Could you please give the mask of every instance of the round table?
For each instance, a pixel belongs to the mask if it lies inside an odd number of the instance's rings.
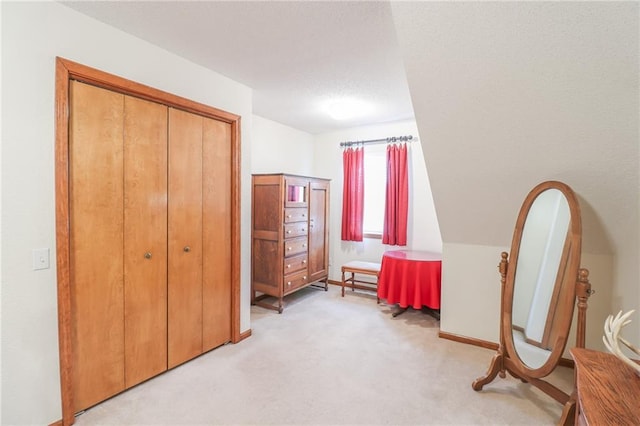
[[[411,307],[415,309],[420,309],[424,306],[434,310],[440,310],[441,284],[441,254],[423,251],[407,250],[386,251],[382,256],[381,268],[378,280],[378,298],[386,300],[388,304],[397,304],[404,309]]]

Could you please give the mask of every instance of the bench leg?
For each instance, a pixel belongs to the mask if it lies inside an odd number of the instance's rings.
[[[345,289],[345,272],[346,271],[342,270],[342,275],[341,288],[342,286],[341,292],[341,296],[344,297]]]

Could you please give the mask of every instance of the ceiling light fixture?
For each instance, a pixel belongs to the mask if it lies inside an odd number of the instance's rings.
[[[339,100],[334,100],[329,102],[326,110],[331,117],[336,120],[346,120],[360,117],[368,113],[372,109],[370,105],[365,102],[353,99],[341,99]]]

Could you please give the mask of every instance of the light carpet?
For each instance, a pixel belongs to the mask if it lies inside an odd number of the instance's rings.
[[[255,306],[251,308],[252,336],[237,344],[228,344],[133,388],[88,410],[77,418],[76,425],[480,425],[553,425],[559,418],[563,407],[544,393],[509,376],[505,379],[498,378],[478,392],[472,390],[471,382],[486,372],[494,351],[438,338],[439,322],[421,311],[410,310],[395,318],[391,316],[394,308],[383,304],[377,305],[374,293],[350,292],[342,299],[339,287],[329,286],[328,292],[308,287],[284,299],[287,306],[282,314]],[[550,380],[566,392],[572,388],[573,370],[559,367]]]

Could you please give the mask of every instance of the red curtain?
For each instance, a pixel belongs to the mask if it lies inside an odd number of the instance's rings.
[[[343,152],[343,195],[342,218],[342,240],[347,241],[363,241],[363,217],[364,195],[364,151],[362,147],[357,148],[346,148]]]
[[[408,196],[408,177],[407,154],[407,144],[389,144],[387,147],[387,179],[385,212],[382,243],[391,245],[406,246],[407,236]]]

